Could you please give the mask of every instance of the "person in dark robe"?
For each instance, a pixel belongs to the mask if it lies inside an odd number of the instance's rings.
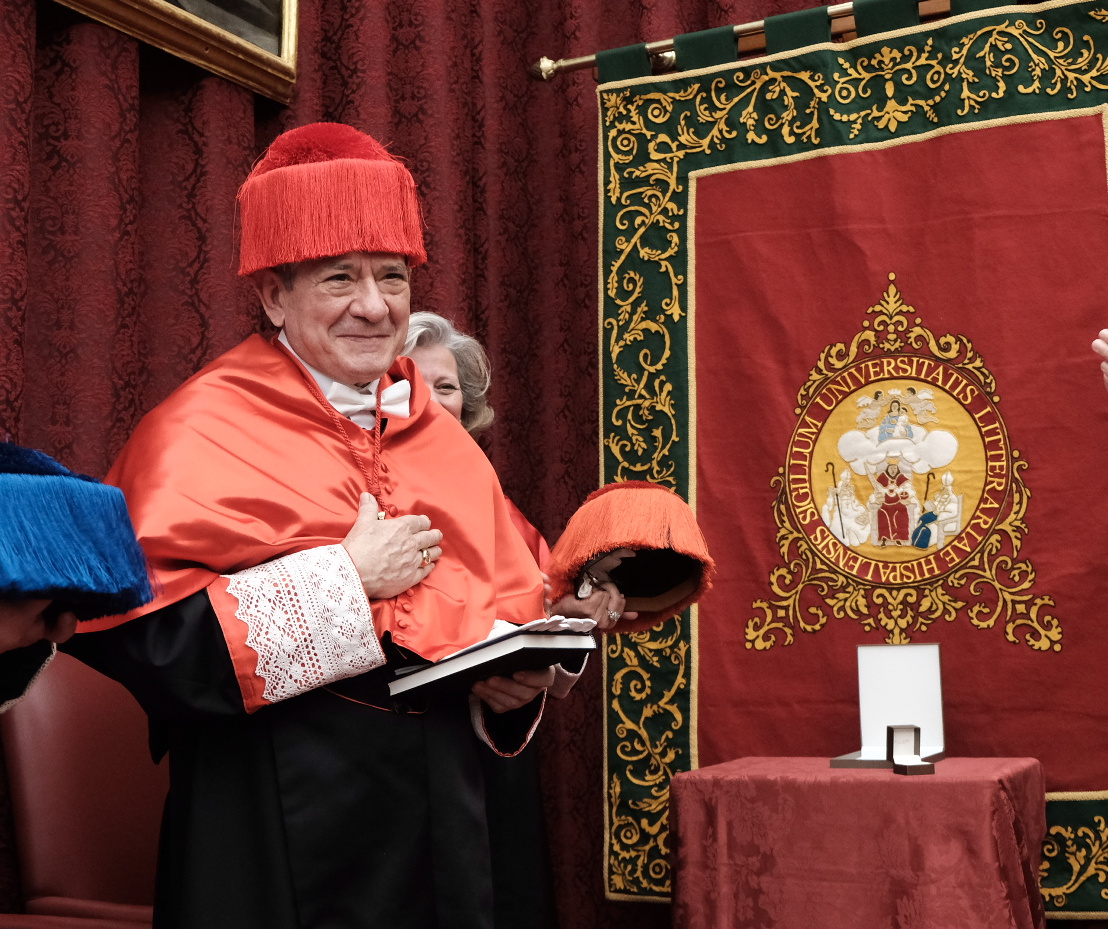
[[[0,713],[16,703],[56,654],[56,646],[73,636],[78,622],[136,607],[152,598],[146,565],[128,517],[122,493],[85,475],[75,473],[42,452],[0,440],[0,498],[5,502],[0,524]]]
[[[398,357],[408,329],[410,272],[425,260],[420,212],[410,172],[371,138],[347,126],[318,124],[289,131],[276,140],[240,189],[241,274],[251,275],[266,313],[281,332],[272,342],[255,335],[195,375],[142,421],[107,478],[123,489],[159,593],[152,604],[124,616],[89,624],[65,648],[128,687],[149,714],[154,755],[169,752],[171,779],[158,866],[155,924],[160,929],[306,929],[376,927],[395,929],[491,929],[492,888],[480,753],[514,754],[524,748],[539,719],[553,668],[489,679],[465,691],[407,704],[391,700],[387,686],[397,667],[439,658],[487,637],[497,619],[519,624],[544,616],[542,576],[513,524],[496,476],[484,455],[457,421],[435,402],[411,361]]]
[[[44,599],[13,599],[0,601],[0,712],[5,711],[20,700],[32,682],[54,655],[57,645],[66,642],[76,630],[77,618],[72,612],[65,612],[56,617],[47,614],[52,601]]]

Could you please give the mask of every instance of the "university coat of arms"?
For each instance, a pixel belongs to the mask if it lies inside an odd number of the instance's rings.
[[[783,561],[769,576],[772,598],[756,600],[745,630],[747,648],[762,650],[793,643],[796,631],[818,632],[830,618],[854,620],[892,644],[909,642],[937,620],[952,622],[963,615],[977,628],[1002,627],[1007,640],[1039,650],[1062,650],[1062,626],[1050,610],[1054,599],[1034,592],[1035,569],[1019,557],[1030,493],[1021,475],[1028,465],[1009,442],[994,378],[966,336],[934,334],[902,299],[891,274],[888,288],[852,340],[827,347],[797,395],[796,422],[785,462],[774,479],[778,547]]]

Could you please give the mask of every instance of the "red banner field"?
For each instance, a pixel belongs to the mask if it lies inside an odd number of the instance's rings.
[[[1108,399],[1089,343],[1108,322],[1108,174],[1103,113],[1094,110],[1000,122],[806,156],[712,168],[694,175],[690,197],[695,505],[720,571],[715,587],[698,607],[697,762],[703,766],[746,755],[838,755],[860,748],[855,646],[888,642],[941,643],[947,755],[1037,757],[1044,763],[1049,791],[1108,789],[1108,753],[1098,748],[1108,729],[1105,555],[1108,551]]]

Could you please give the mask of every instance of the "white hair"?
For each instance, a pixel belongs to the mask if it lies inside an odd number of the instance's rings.
[[[488,427],[494,421],[494,412],[486,397],[491,384],[491,372],[488,357],[483,347],[476,339],[457,330],[451,321],[433,312],[417,311],[410,315],[408,336],[402,354],[408,355],[417,347],[445,347],[453,354],[458,370],[459,382],[463,400],[462,425],[474,436]]]

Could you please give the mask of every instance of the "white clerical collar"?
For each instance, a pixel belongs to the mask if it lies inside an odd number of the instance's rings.
[[[312,376],[323,395],[336,410],[363,428],[373,429],[377,389],[380,379],[360,387],[344,384],[319,371],[302,359],[292,347],[282,329],[278,339]],[[381,417],[409,418],[410,414],[410,402],[411,386],[407,380],[402,380],[383,388],[381,399]]]

